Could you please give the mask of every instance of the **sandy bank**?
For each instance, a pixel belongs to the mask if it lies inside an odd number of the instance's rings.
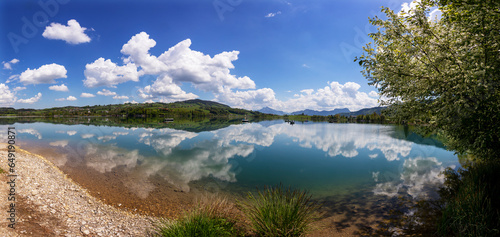
[[[17,177],[8,177],[8,158],[7,144],[0,144],[0,166],[6,173],[0,175],[0,233],[4,236],[144,236],[147,230],[151,225],[151,218],[128,213],[105,204],[89,195],[87,191],[70,179],[48,160],[43,157],[18,148],[15,152],[15,165]],[[8,227],[10,213],[7,212],[11,203],[8,199],[10,191],[8,182],[14,178],[15,187],[15,196],[16,200],[15,207],[16,223],[14,229]]]

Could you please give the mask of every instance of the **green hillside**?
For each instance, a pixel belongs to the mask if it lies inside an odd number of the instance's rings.
[[[169,103],[159,103],[161,102],[152,103],[130,104],[132,103],[120,104],[100,105],[79,107],[71,106],[42,109],[37,110],[33,109],[0,108],[0,116],[31,116],[54,117],[92,116],[111,117],[142,118],[180,118],[184,119],[201,118],[237,118],[246,116],[251,117],[263,117],[270,116],[263,113],[230,107],[220,103],[196,99],[179,102]]]
[[[374,113],[381,115],[383,110],[384,110],[388,107],[375,107],[371,108],[367,108],[359,110],[354,112],[344,113],[340,113],[341,116],[346,116],[346,117],[364,115],[370,115]]]

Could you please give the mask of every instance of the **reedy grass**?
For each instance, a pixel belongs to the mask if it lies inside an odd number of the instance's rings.
[[[446,202],[438,229],[439,235],[479,236],[500,236],[500,165],[498,161],[483,162],[471,164],[468,168],[455,171],[450,169],[445,172],[446,180],[445,184],[446,188],[442,189],[440,195]]]
[[[256,197],[251,193],[248,194],[248,200],[240,203],[241,208],[251,223],[253,228],[253,232],[259,236],[301,236],[309,230],[309,225],[317,216],[317,211],[320,206],[315,202],[311,200],[312,195],[308,195],[308,192],[290,188],[285,188],[281,184],[275,187],[267,187],[262,191],[258,190],[258,194]]]
[[[411,198],[400,198],[398,207],[391,212],[391,216],[387,221],[379,223],[379,228],[373,233],[367,233],[368,236],[392,236],[397,232],[404,236],[500,236],[500,161],[478,161],[462,160],[463,167],[456,171],[450,168],[446,169],[444,173],[445,179],[444,186],[438,191],[440,196],[439,200],[415,200]],[[407,215],[407,210],[413,210],[413,215]]]
[[[185,215],[176,221],[172,221],[165,219],[161,219],[159,222],[153,223],[153,228],[148,235],[153,236],[173,237],[196,236],[218,237],[233,236],[242,236],[244,233],[241,227],[237,226],[238,214],[235,210],[234,204],[230,203],[226,198],[205,196],[197,202],[197,206],[190,212],[185,213]]]

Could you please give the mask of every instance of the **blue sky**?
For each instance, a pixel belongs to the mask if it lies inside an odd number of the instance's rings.
[[[385,5],[398,12],[406,1],[392,0],[307,1],[303,0],[185,0],[113,1],[45,0],[38,1],[6,0],[0,3],[0,34],[2,38],[0,48],[0,105],[18,108],[39,108],[156,101],[169,102],[196,98],[217,101],[235,107],[257,110],[265,106],[289,112],[304,109],[329,110],[337,108],[359,109],[378,105],[376,88],[367,85],[367,81],[360,73],[361,68],[352,60],[361,54],[361,48],[369,41],[367,34],[375,30],[368,22],[368,17],[381,16],[380,7]]]

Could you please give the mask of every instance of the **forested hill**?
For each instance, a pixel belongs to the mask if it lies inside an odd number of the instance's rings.
[[[150,117],[183,118],[210,117],[241,117],[245,116],[258,117],[266,116],[263,113],[241,109],[231,107],[217,102],[196,99],[170,103],[148,103],[134,104],[130,103],[120,104],[101,105],[77,107],[71,106],[42,109],[26,109],[0,108],[0,116],[46,116],[50,117],[69,116],[98,116],[131,117]]]
[[[383,110],[387,108],[388,107],[374,107],[372,108],[367,108],[359,110],[354,112],[344,113],[340,113],[341,116],[346,116],[346,117],[362,115],[369,115],[375,113],[379,115],[381,115]]]
[[[227,108],[231,108],[230,106],[216,102],[197,99],[192,99],[194,100],[189,100],[178,102],[174,102],[169,104],[169,105],[180,106],[192,106],[211,107]]]

